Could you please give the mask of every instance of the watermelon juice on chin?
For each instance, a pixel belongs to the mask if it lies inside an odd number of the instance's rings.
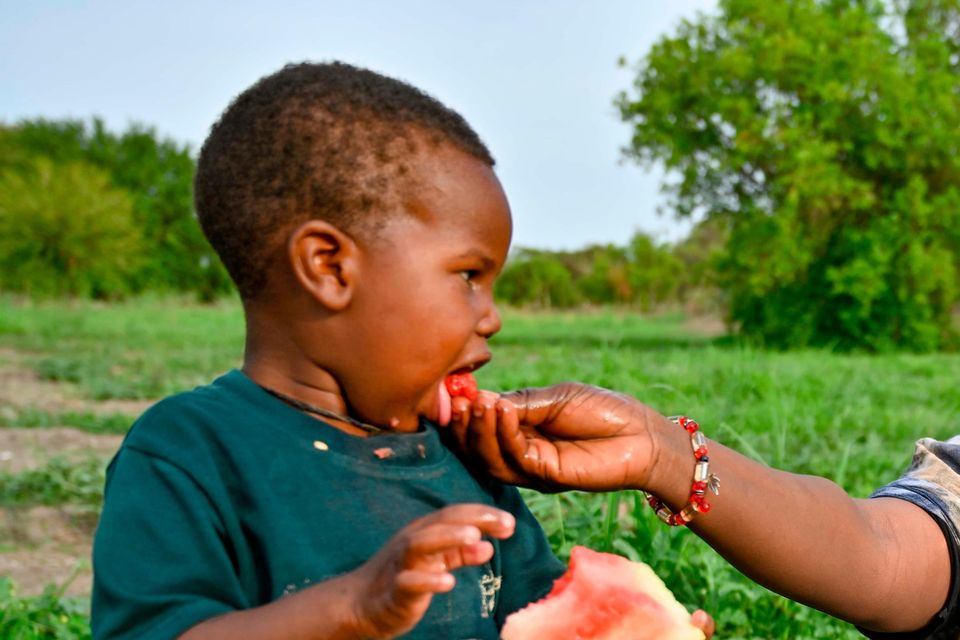
[[[552,590],[546,597],[508,616],[501,632],[501,640],[704,640],[704,633],[691,623],[691,616],[673,596],[656,574],[645,563],[633,562],[614,554],[596,552],[581,546],[572,548],[568,571],[555,582]]]

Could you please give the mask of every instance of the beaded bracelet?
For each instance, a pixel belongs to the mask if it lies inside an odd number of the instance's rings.
[[[687,525],[697,513],[706,513],[710,510],[710,506],[706,499],[706,489],[709,488],[715,495],[719,495],[719,479],[715,474],[709,473],[709,459],[705,437],[699,429],[699,424],[694,420],[686,416],[673,416],[668,419],[685,429],[691,436],[691,443],[696,463],[691,491],[688,504],[678,512],[674,513],[658,497],[647,494],[647,502],[654,510],[660,520],[671,526]]]

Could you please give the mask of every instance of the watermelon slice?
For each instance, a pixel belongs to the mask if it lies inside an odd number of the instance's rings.
[[[555,582],[552,590],[546,597],[508,616],[501,632],[501,640],[705,640],[703,632],[692,625],[687,611],[673,596],[656,574],[646,564],[630,561],[618,555],[597,552],[579,546],[572,548],[569,570]]]

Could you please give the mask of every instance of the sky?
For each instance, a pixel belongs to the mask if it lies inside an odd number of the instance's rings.
[[[514,245],[566,251],[600,243],[625,244],[638,229],[664,242],[679,240],[689,231],[689,223],[656,212],[666,201],[659,188],[664,174],[623,160],[621,149],[630,139],[630,126],[621,122],[613,103],[616,94],[631,87],[636,65],[659,38],[674,34],[680,21],[715,9],[717,0],[487,0],[478,3],[453,0],[277,0],[273,2],[170,0],[163,2],[40,0],[33,2],[2,0],[0,4],[0,123],[12,124],[24,118],[101,118],[117,133],[136,122],[156,128],[157,133],[198,150],[212,123],[237,93],[288,62],[341,60],[408,81],[462,113],[489,146],[514,213]],[[622,55],[631,66],[617,66]]]

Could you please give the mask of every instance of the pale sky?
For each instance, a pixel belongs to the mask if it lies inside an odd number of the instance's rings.
[[[620,55],[634,65],[660,36],[674,32],[680,20],[715,8],[716,0],[528,0],[469,2],[453,0],[220,2],[171,0],[163,2],[57,0],[0,0],[0,122],[11,124],[23,118],[101,117],[117,133],[134,121],[154,127],[161,134],[198,150],[209,128],[232,97],[260,78],[289,62],[339,59],[406,80],[462,113],[490,147],[515,216],[515,246],[573,250],[594,243],[624,244],[638,228],[665,242],[683,237],[689,227],[668,215],[658,216],[660,172],[621,162],[620,148],[629,141],[630,128],[621,122],[612,103],[616,93],[630,87],[634,72],[617,66]]]

